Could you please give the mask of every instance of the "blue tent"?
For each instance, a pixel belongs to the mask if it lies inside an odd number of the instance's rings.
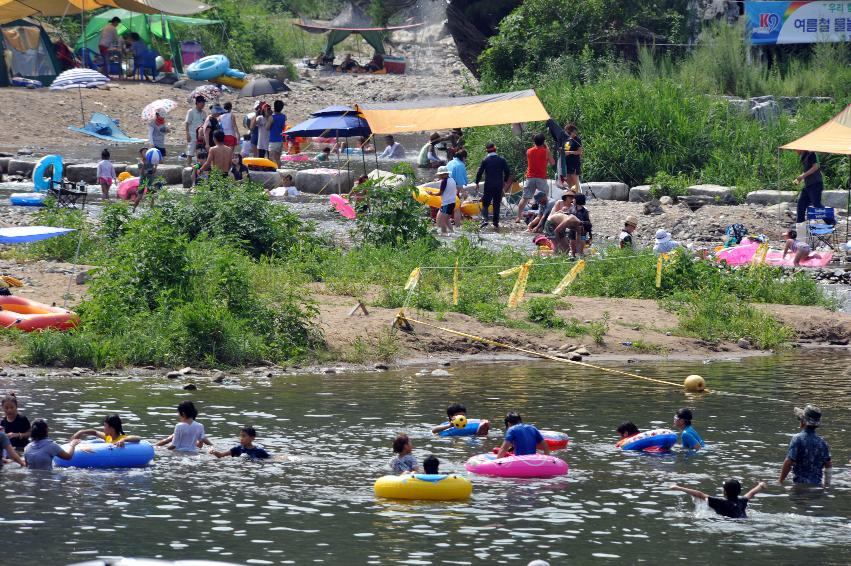
[[[286,134],[290,137],[366,137],[371,136],[371,131],[367,122],[357,114],[355,110],[347,107],[329,107],[313,114],[309,119],[287,130]]]
[[[75,230],[72,229],[44,226],[28,226],[24,227],[13,227],[0,229],[0,244],[18,244],[34,242],[66,234]]]

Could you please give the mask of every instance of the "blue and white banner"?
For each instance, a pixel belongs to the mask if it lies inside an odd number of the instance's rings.
[[[851,0],[839,1],[745,1],[745,13],[747,20],[747,27],[752,45],[788,44],[826,42],[841,42],[851,40]]]

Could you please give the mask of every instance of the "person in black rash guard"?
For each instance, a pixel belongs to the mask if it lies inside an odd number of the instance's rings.
[[[2,399],[2,407],[4,415],[0,425],[11,442],[12,446],[17,449],[24,448],[28,444],[31,430],[30,422],[26,416],[18,412],[18,402],[14,393],[9,393]]]
[[[743,497],[739,497],[742,487],[740,482],[735,479],[729,479],[723,484],[724,498],[710,496],[700,491],[685,487],[675,484],[671,485],[670,489],[683,492],[695,498],[706,501],[709,507],[713,509],[716,513],[725,517],[737,519],[747,517],[746,512],[746,508],[750,500],[766,486],[765,482],[760,482]]]
[[[251,426],[247,426],[240,429],[239,444],[231,449],[220,451],[211,449],[210,454],[218,458],[229,457],[238,457],[245,453],[250,459],[266,459],[271,458],[269,454],[262,446],[252,444],[256,438],[256,430]]]
[[[495,232],[499,230],[500,209],[504,187],[510,181],[511,173],[507,161],[496,153],[496,146],[489,142],[486,146],[487,155],[482,161],[477,172],[475,181],[477,188],[484,175],[484,189],[482,199],[482,218],[481,227],[484,228],[488,223],[488,210],[493,205],[493,223]]]
[[[557,149],[559,181],[569,190],[573,189],[577,192],[581,192],[579,177],[581,171],[582,143],[578,135],[578,130],[574,124],[566,124],[563,130],[554,119],[548,119],[547,126],[550,134],[555,140]]]
[[[803,170],[803,173],[795,178],[793,182],[797,185],[802,181],[804,182],[804,187],[798,198],[797,207],[797,223],[805,222],[806,217],[806,211],[809,206],[818,207],[822,207],[821,197],[824,189],[823,180],[818,160],[815,152],[802,150],[797,150]]]

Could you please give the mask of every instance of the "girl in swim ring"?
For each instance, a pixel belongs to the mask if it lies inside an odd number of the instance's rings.
[[[93,429],[84,429],[77,432],[72,436],[72,439],[80,439],[86,436],[95,436],[108,443],[113,444],[118,447],[122,447],[127,443],[137,443],[141,441],[141,437],[127,435],[123,430],[121,418],[116,414],[105,416],[103,423],[103,432]]]

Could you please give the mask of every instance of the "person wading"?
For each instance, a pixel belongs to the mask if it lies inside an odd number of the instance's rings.
[[[484,176],[484,188],[482,198],[482,217],[481,228],[487,227],[488,221],[489,207],[493,205],[493,223],[495,232],[499,230],[500,207],[502,201],[504,187],[510,182],[511,174],[507,161],[496,153],[497,149],[493,143],[487,143],[486,148],[487,154],[479,166],[475,180],[477,187]]]

